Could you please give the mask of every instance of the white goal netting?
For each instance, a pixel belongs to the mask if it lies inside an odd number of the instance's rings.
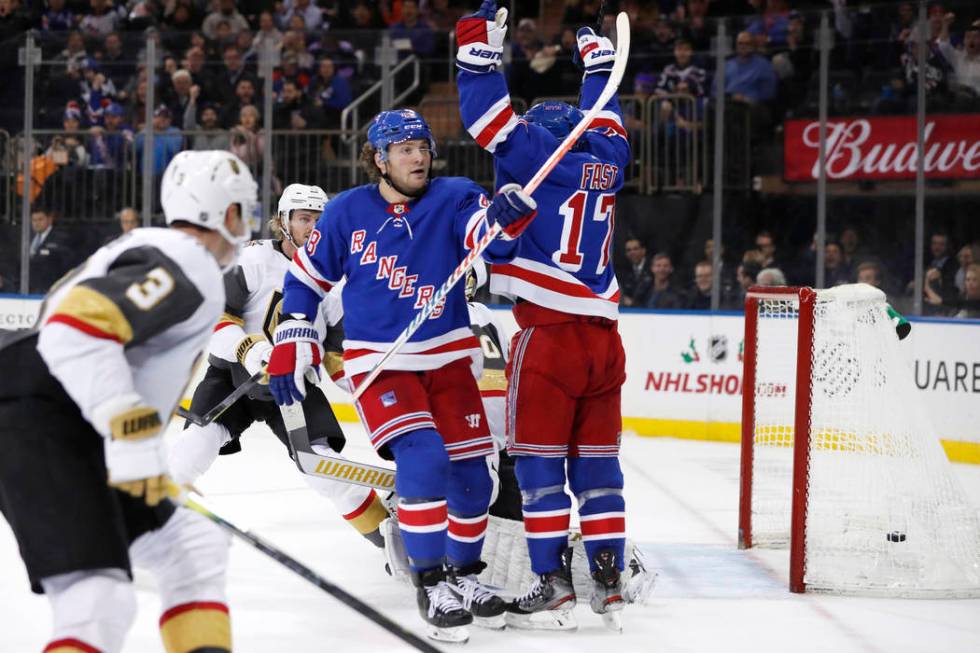
[[[911,370],[887,313],[884,294],[868,286],[851,285],[818,292],[814,314],[810,414],[809,481],[806,490],[804,579],[807,589],[873,595],[943,597],[980,595],[980,526],[977,510],[966,497],[916,394]],[[758,301],[752,488],[752,541],[759,546],[788,545],[790,534],[799,296],[791,296]]]

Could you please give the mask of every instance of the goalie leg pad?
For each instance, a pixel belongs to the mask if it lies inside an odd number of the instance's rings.
[[[121,650],[126,634],[136,617],[137,605],[135,593],[125,571],[118,569],[100,569],[66,573],[41,579],[41,583],[51,605],[53,620],[53,632],[51,641],[44,650],[61,653],[78,653],[96,650],[102,653],[115,653]]]
[[[451,461],[448,497],[449,522],[446,553],[449,561],[454,567],[464,567],[480,559],[488,517],[488,511],[492,490],[492,483],[485,457]]]
[[[564,491],[565,475],[565,459],[533,456],[517,456],[516,474],[522,492],[525,533],[533,572],[539,575],[555,571],[561,567],[561,556],[568,543],[568,530],[570,517],[571,499]]]
[[[578,499],[582,535],[590,570],[596,571],[594,557],[601,549],[612,549],[616,554],[616,565],[621,572],[624,568],[625,528],[625,503],[622,495],[623,479],[618,457],[601,457],[569,458],[569,484]]]
[[[448,521],[448,510],[446,498],[449,483],[450,461],[442,440],[437,432],[431,429],[419,429],[400,436],[388,444],[397,465],[396,491],[399,496],[398,519],[403,541],[412,571],[419,572],[442,566],[445,558]]]

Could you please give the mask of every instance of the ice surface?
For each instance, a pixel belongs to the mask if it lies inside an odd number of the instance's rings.
[[[581,628],[575,633],[536,633],[472,629],[470,643],[446,650],[567,653],[605,650],[610,653],[703,651],[748,652],[980,652],[980,600],[889,600],[789,594],[786,551],[737,551],[738,447],[731,445],[625,435],[623,439],[628,531],[660,574],[650,605],[626,608],[623,635],[608,632],[583,600],[575,612]],[[308,489],[280,443],[260,424],[244,434],[241,454],[221,457],[198,484],[213,509],[231,521],[251,529],[410,629],[422,631],[411,588],[393,583],[384,572],[382,555],[345,524],[329,503]],[[241,542],[234,543],[228,582],[235,651],[253,653],[376,651],[411,650],[355,612]],[[41,650],[48,637],[50,621],[46,599],[30,594],[12,533],[0,519],[0,649],[1,653]],[[124,650],[129,653],[161,652],[157,627],[158,607],[151,576],[136,572],[139,613]],[[349,438],[347,456],[377,462],[359,426],[344,424]],[[980,466],[955,466],[975,503],[980,504]]]

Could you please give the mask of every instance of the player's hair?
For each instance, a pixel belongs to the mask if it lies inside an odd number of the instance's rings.
[[[272,235],[274,239],[278,240],[282,240],[284,236],[280,222],[275,215],[268,220],[267,224]]]
[[[375,162],[374,156],[376,151],[373,145],[369,142],[365,142],[362,147],[359,159],[360,166],[368,177],[371,183],[378,183],[381,178],[381,170]]]

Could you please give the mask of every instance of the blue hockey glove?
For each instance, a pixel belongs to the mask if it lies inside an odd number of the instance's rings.
[[[491,225],[497,223],[501,225],[505,237],[509,239],[517,238],[536,215],[536,202],[532,197],[524,192],[519,184],[512,183],[504,186],[500,189],[487,210],[487,218]]]
[[[497,9],[495,0],[484,0],[478,11],[462,18],[456,23],[457,57],[457,67],[472,73],[483,73],[492,72],[501,63],[504,39],[507,29],[506,25],[507,9]]]
[[[576,65],[584,70],[586,75],[601,72],[608,72],[612,71],[616,51],[610,39],[604,36],[596,35],[592,27],[581,27],[577,33],[577,48],[573,55],[573,60]]]

